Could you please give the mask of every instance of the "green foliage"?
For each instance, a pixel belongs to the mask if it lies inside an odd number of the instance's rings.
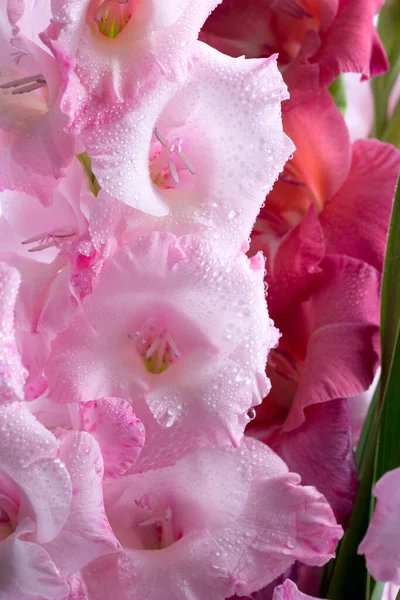
[[[333,98],[336,105],[344,115],[346,110],[347,104],[345,87],[343,77],[341,74],[331,85],[329,88],[329,90]]]

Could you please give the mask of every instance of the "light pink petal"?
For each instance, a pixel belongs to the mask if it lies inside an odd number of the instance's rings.
[[[327,253],[344,254],[366,261],[381,272],[394,193],[400,166],[400,151],[393,146],[376,140],[360,140],[354,143],[352,150],[352,163],[348,177],[341,188],[325,207],[320,216],[327,247]]]
[[[74,160],[65,171],[65,177],[61,179],[55,192],[52,206],[44,207],[34,198],[22,192],[4,191],[1,195],[1,211],[11,228],[21,236],[21,241],[44,232],[61,229],[84,233],[86,224],[79,202],[87,187],[85,174],[82,166],[78,160]],[[43,251],[34,254],[35,260],[41,260]],[[21,246],[21,251],[30,249],[34,244]]]
[[[325,258],[321,265],[324,275],[324,279],[318,291],[314,292],[309,309],[311,317],[311,335],[308,341],[307,354],[302,368],[295,398],[284,427],[284,431],[289,431],[299,426],[304,420],[304,409],[308,406],[337,398],[345,398],[359,394],[366,390],[371,384],[378,365],[379,357],[378,325],[379,321],[379,294],[380,284],[378,272],[371,266],[353,258],[338,255]]]
[[[302,593],[298,589],[295,583],[291,580],[287,579],[283,584],[275,588],[273,596],[273,600],[317,600],[316,598]]]
[[[23,389],[27,373],[21,363],[21,359],[18,352],[16,344],[14,328],[14,310],[20,282],[20,278],[17,270],[0,262],[0,329],[1,333],[0,344],[0,403],[23,399],[24,395]]]
[[[18,269],[21,277],[21,285],[16,308],[16,320],[18,332],[18,339],[25,366],[30,369],[29,348],[26,356],[27,349],[20,337],[26,332],[32,333],[41,340],[44,345],[60,331],[65,330],[70,324],[77,310],[78,305],[69,288],[69,271],[64,256],[58,256],[50,263],[44,263],[28,258],[14,254],[9,262]]]
[[[24,405],[15,403],[9,406],[0,407],[0,412],[2,427],[0,434],[0,475],[5,474],[17,487],[20,501],[19,518],[29,517],[35,523],[36,537],[40,542],[46,542],[54,538],[62,528],[69,514],[71,498],[71,482],[70,477],[65,467],[57,457],[58,442],[55,437],[40,424]]]
[[[85,402],[90,399],[125,392],[122,377],[127,377],[125,366],[120,364],[117,352],[108,352],[106,345],[100,343],[96,332],[82,315],[78,315],[70,327],[53,341],[50,358],[45,367],[45,374],[49,383],[49,397],[51,401],[64,404],[68,403]],[[85,365],[84,369],[79,367]]]
[[[25,534],[31,534],[34,530],[34,524],[28,519],[24,519],[18,526],[16,532],[0,544],[0,586],[2,597],[6,600],[34,600],[41,598],[48,600],[64,600],[68,593],[69,588],[66,582],[60,575],[58,570],[45,550],[38,545],[24,539]]]
[[[119,544],[111,530],[104,510],[102,485],[103,475],[103,462],[100,449],[94,438],[86,432],[71,432],[62,437],[59,456],[65,465],[70,475],[72,483],[72,495],[71,506],[67,520],[58,536],[44,546],[65,577],[71,575],[92,561],[103,555],[114,552],[119,549]]]
[[[169,600],[180,600],[184,598],[200,600],[219,600],[228,596],[231,588],[228,573],[220,570],[222,561],[218,558],[219,545],[211,538],[190,533],[164,552],[159,558],[147,550],[139,551],[127,551],[92,563],[84,572],[84,580],[90,598],[92,594],[97,600],[108,600],[115,595],[120,600],[160,600],[165,597]]]
[[[106,397],[80,404],[84,429],[93,435],[100,446],[104,463],[104,473],[106,477],[116,478],[125,474],[137,461],[145,441],[145,431],[141,420],[137,418],[130,404],[120,398]]]
[[[300,476],[289,472],[285,464],[265,445],[255,440],[248,439],[249,457],[252,467],[252,484],[244,511],[238,520],[216,538],[221,545],[227,549],[232,567],[234,590],[238,595],[248,594],[267,585],[297,560],[310,565],[321,566],[334,556],[334,550],[343,532],[342,528],[337,524],[332,511],[324,497],[315,488],[300,486]]]
[[[301,477],[303,485],[313,485],[325,496],[333,510],[337,519],[341,524],[346,523],[351,512],[358,485],[358,478],[353,453],[353,446],[349,413],[346,400],[338,399],[325,404],[313,405],[306,410],[304,423],[298,428],[287,433],[277,432],[271,438],[267,438],[269,444],[286,463],[291,471],[298,473]],[[263,439],[261,430],[257,430],[256,435],[258,439]]]
[[[365,537],[359,547],[358,552],[365,555],[368,569],[375,580],[400,585],[400,467],[386,473],[375,486],[374,493],[377,499],[376,508]]]

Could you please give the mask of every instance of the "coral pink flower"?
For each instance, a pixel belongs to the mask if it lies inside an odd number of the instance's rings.
[[[254,57],[267,56],[279,51],[279,59],[290,80],[296,70],[306,62],[311,69],[318,65],[320,83],[326,87],[343,72],[356,72],[367,78],[384,72],[388,67],[386,56],[373,24],[373,17],[382,4],[382,0],[294,0],[254,0],[244,3],[239,0],[226,0],[210,15],[201,32],[201,39],[229,55]]]
[[[253,250],[263,250],[270,262],[267,276],[269,309],[282,334],[279,347],[270,354],[269,370],[273,392],[257,411],[255,435],[273,445],[292,469],[299,472],[308,484],[312,483],[326,495],[339,518],[345,519],[350,510],[356,482],[351,450],[352,444],[348,410],[341,398],[350,398],[365,391],[371,383],[379,361],[379,286],[392,199],[400,162],[400,155],[394,147],[372,140],[361,140],[350,146],[342,117],[326,92],[316,98],[315,103],[290,101],[284,115],[285,125],[297,148],[293,158],[286,166],[260,214],[252,239]],[[332,400],[336,402],[331,410],[316,405]],[[326,459],[326,449],[339,460]],[[326,432],[325,438],[318,435],[319,429]],[[334,427],[329,426],[333,417]]]
[[[189,455],[168,468],[150,471],[105,484],[104,490],[107,515],[115,533],[122,543],[123,551],[92,563],[82,572],[89,594],[100,600],[107,600],[114,594],[121,600],[160,600],[166,597],[170,600],[193,597],[199,600],[219,600],[236,592],[242,595],[249,594],[271,581],[297,560],[310,564],[322,565],[330,558],[342,532],[324,498],[315,489],[299,486],[299,476],[289,472],[284,463],[267,447],[255,441],[249,440],[238,449],[203,449]]]
[[[51,600],[62,600],[68,595],[69,589],[66,578],[100,556],[117,550],[119,545],[108,524],[104,511],[102,497],[102,483],[103,465],[100,450],[94,439],[88,433],[70,433],[58,440],[40,424],[21,403],[0,407],[1,426],[0,440],[0,577],[2,596],[5,600],[33,600],[39,597]]]
[[[276,331],[268,318],[263,289],[264,262],[259,254],[250,261],[243,255],[224,261],[213,254],[212,248],[203,240],[190,236],[179,238],[167,233],[154,233],[141,238],[131,246],[124,246],[106,262],[94,291],[85,301],[82,312],[77,315],[69,328],[52,342],[50,358],[45,370],[50,386],[50,400],[61,403],[84,402],[104,396],[116,396],[132,400],[136,411],[141,398],[145,399],[152,414],[162,426],[170,427],[176,422],[185,423],[186,427],[203,429],[211,439],[223,439],[228,435],[236,444],[249,418],[246,413],[265,396],[270,387],[264,372],[267,353],[276,342]]]
[[[62,87],[62,76],[56,60],[45,50],[38,37],[33,23],[26,14],[23,19],[23,6],[18,1],[8,2],[8,12],[9,22],[5,15],[1,14],[2,50],[2,65],[0,69],[0,91],[1,99],[0,122],[0,141],[2,149],[2,159],[0,167],[0,190],[9,189],[21,191],[38,198],[46,206],[52,203],[59,178],[63,176],[63,170],[71,161],[76,151],[76,141],[75,136],[63,130],[69,120],[60,110],[60,102]],[[4,37],[12,33],[12,40]]]
[[[400,467],[386,473],[375,486],[374,493],[377,499],[376,508],[367,532],[359,547],[359,554],[365,554],[368,568],[375,580],[400,585]]]
[[[20,282],[20,278],[17,270],[8,266],[4,263],[0,263],[0,404],[16,400],[23,399],[24,394],[23,390],[27,373],[21,363],[21,359],[18,352],[15,338],[14,321],[14,308]]]

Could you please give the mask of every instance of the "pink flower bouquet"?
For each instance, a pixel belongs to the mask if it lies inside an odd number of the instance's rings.
[[[394,97],[400,64],[400,9],[391,0],[314,0],[2,0],[0,12],[0,600],[316,600],[394,600],[400,581],[400,335],[400,195],[394,198],[400,160],[400,105]],[[363,120],[364,136],[357,136],[350,115]],[[348,85],[347,73],[357,73],[358,81]]]

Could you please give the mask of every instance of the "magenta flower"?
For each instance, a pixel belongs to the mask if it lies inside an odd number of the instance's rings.
[[[343,0],[273,0],[269,3],[262,0],[251,0],[245,4],[239,0],[225,0],[210,16],[202,30],[201,39],[218,49],[232,56],[245,55],[250,58],[270,55],[279,51],[279,61],[286,73],[287,83],[298,76],[297,70],[306,68],[306,73],[316,73],[320,85],[327,88],[342,72],[354,72],[361,73],[364,79],[380,74],[388,69],[388,62],[383,48],[373,24],[373,17],[382,5],[381,0],[357,0],[350,2]]]

